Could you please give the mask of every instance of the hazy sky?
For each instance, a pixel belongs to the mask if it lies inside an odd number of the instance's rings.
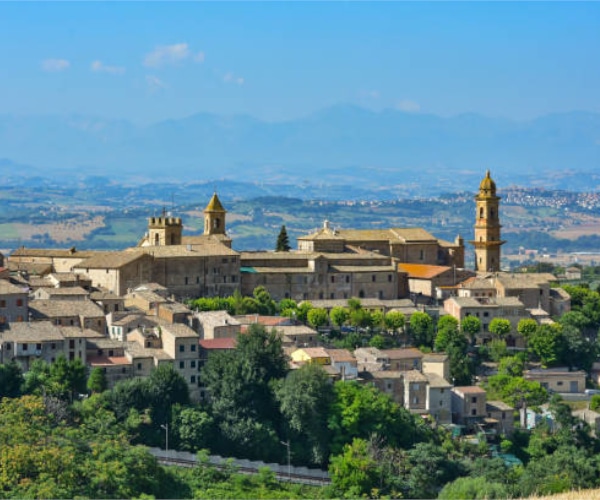
[[[512,2],[420,3],[372,2],[164,3],[138,2],[0,3],[0,114],[76,113],[128,119],[141,123],[186,116],[197,112],[244,113],[267,119],[290,119],[338,103],[351,103],[376,109],[395,107],[406,111],[450,115],[471,112],[526,120],[549,112],[579,110],[600,112],[600,3]]]

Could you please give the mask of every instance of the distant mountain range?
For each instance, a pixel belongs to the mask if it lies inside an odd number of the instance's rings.
[[[518,184],[570,189],[597,189],[600,185],[600,114],[575,112],[547,115],[531,121],[515,121],[468,114],[446,118],[433,115],[389,110],[377,112],[350,105],[337,105],[305,117],[285,122],[266,122],[247,116],[223,116],[201,113],[177,120],[168,120],[143,127],[124,121],[81,116],[0,116],[0,175],[17,180],[25,176],[88,175],[117,176],[141,180],[205,180],[229,178],[242,181],[305,182],[332,184],[398,185],[400,189],[421,191],[425,183],[428,191],[474,190],[473,184],[488,167],[501,184]]]

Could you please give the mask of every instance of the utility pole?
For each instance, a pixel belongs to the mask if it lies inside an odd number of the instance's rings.
[[[288,482],[291,482],[291,459],[290,442],[289,437],[286,442],[282,441],[280,441],[287,449],[288,473]]]
[[[169,449],[168,446],[169,430],[168,421],[166,424],[162,425],[161,424],[161,428],[165,429],[165,449],[167,456],[168,454]]]

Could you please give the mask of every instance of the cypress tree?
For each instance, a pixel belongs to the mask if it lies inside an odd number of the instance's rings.
[[[276,247],[276,251],[280,252],[288,252],[291,248],[285,225],[282,225],[280,232],[277,239]]]

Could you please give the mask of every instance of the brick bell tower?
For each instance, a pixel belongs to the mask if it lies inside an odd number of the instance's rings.
[[[475,270],[479,272],[495,272],[500,271],[501,247],[505,242],[500,239],[500,235],[501,225],[499,219],[499,204],[500,198],[496,194],[496,185],[490,176],[490,172],[488,169],[486,174],[479,187],[479,194],[475,197],[476,205],[476,220],[474,226],[474,240],[470,242],[474,247],[475,251]]]

